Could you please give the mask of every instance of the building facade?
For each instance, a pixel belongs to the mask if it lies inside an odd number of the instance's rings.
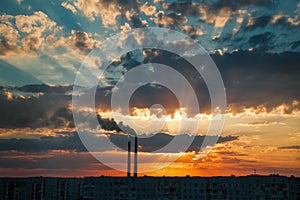
[[[153,177],[146,176],[142,177],[107,177],[103,176],[99,177],[71,178],[51,178],[45,177],[23,178],[0,178],[0,199],[7,200],[26,200],[30,199],[35,200],[91,200],[97,199],[104,200],[130,200],[134,199],[151,200],[170,200],[203,199],[210,200],[210,199],[239,200],[269,200],[273,199],[280,200],[300,200],[300,178],[273,175],[267,176],[252,175],[237,177],[233,176],[229,177]]]

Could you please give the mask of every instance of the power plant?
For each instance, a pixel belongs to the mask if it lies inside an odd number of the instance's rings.
[[[138,143],[137,145],[138,141],[137,136],[135,136],[135,142],[134,157],[134,177],[137,177],[137,166],[138,168],[137,163],[137,155]]]
[[[127,167],[127,177],[130,177],[131,165],[131,160],[130,156],[131,152],[130,153],[131,149],[131,143],[132,142],[128,141],[128,152]]]
[[[138,175],[137,176],[138,170],[138,163],[137,158],[138,160],[137,156],[138,152],[138,140],[137,136],[135,136],[134,141],[134,170],[133,177],[137,177]],[[127,151],[128,151],[127,168],[127,177],[131,177],[131,143],[130,138],[132,137],[129,137],[128,146]]]

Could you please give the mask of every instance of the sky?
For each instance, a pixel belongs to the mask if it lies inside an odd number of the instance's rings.
[[[0,8],[0,176],[56,176],[73,177],[109,175],[114,176],[124,176],[126,172],[113,169],[118,168],[126,169],[126,144],[128,139],[123,127],[134,130],[143,139],[139,139],[139,167],[140,175],[169,176],[210,176],[247,175],[255,172],[266,175],[275,173],[300,176],[300,34],[300,1],[258,0],[222,0],[178,1],[156,0],[152,1],[132,0],[56,0],[43,1],[37,0],[1,0]],[[200,149],[212,119],[211,103],[206,83],[184,59],[170,52],[149,48],[134,50],[112,60],[96,89],[95,102],[95,113],[87,108],[79,108],[75,111],[84,117],[97,116],[102,135],[93,136],[99,139],[107,138],[119,148],[96,147],[92,155],[86,147],[74,122],[72,97],[75,78],[83,62],[92,50],[104,44],[107,39],[117,34],[126,34],[134,28],[157,27],[167,28],[188,35],[205,49],[217,67],[224,83],[227,103],[223,130],[207,137],[219,140],[214,144],[207,144]],[[196,113],[190,112],[194,108],[181,106],[175,94],[166,87],[159,86],[159,83],[143,85],[133,93],[129,103],[129,112],[112,110],[111,100],[116,84],[127,72],[147,63],[159,63],[169,66],[185,76],[191,85],[199,102],[200,111]],[[195,139],[188,148],[177,147],[158,153],[154,152],[170,142],[176,136]],[[79,96],[88,94],[90,89],[79,85],[80,91]],[[109,166],[105,165],[97,160],[97,155],[109,162]],[[147,40],[135,34],[134,39],[138,42]],[[180,92],[189,100],[189,95],[183,88]],[[102,68],[100,61],[96,66]],[[95,129],[89,131],[94,135]],[[154,67],[148,70],[159,70]]]

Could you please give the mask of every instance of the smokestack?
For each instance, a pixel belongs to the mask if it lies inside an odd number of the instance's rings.
[[[128,141],[128,153],[127,168],[127,177],[130,177],[131,173],[130,170],[131,172],[131,160],[130,156],[131,152],[131,143],[132,142]]]
[[[134,177],[137,177],[137,154],[138,140],[136,135],[135,137],[135,142],[134,157]]]

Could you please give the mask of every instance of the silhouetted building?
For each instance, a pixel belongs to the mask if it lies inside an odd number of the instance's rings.
[[[300,178],[290,177],[275,175],[265,176],[252,175],[236,177],[234,176],[228,177],[151,177],[147,176],[141,177],[107,177],[103,176],[99,177],[71,178],[49,178],[45,177],[23,178],[0,178],[0,199],[7,200],[21,200],[26,199],[41,200],[43,199],[48,200],[80,200],[92,200],[97,199],[106,200],[129,200],[133,199],[154,200],[167,200],[206,199],[250,200],[255,199],[261,200],[264,199],[284,200],[288,199],[295,200],[300,200]]]
[[[32,178],[0,178],[0,199],[7,200],[46,200],[51,199],[60,200],[75,199],[73,200],[82,199],[82,179],[74,178],[53,178],[37,177]]]

